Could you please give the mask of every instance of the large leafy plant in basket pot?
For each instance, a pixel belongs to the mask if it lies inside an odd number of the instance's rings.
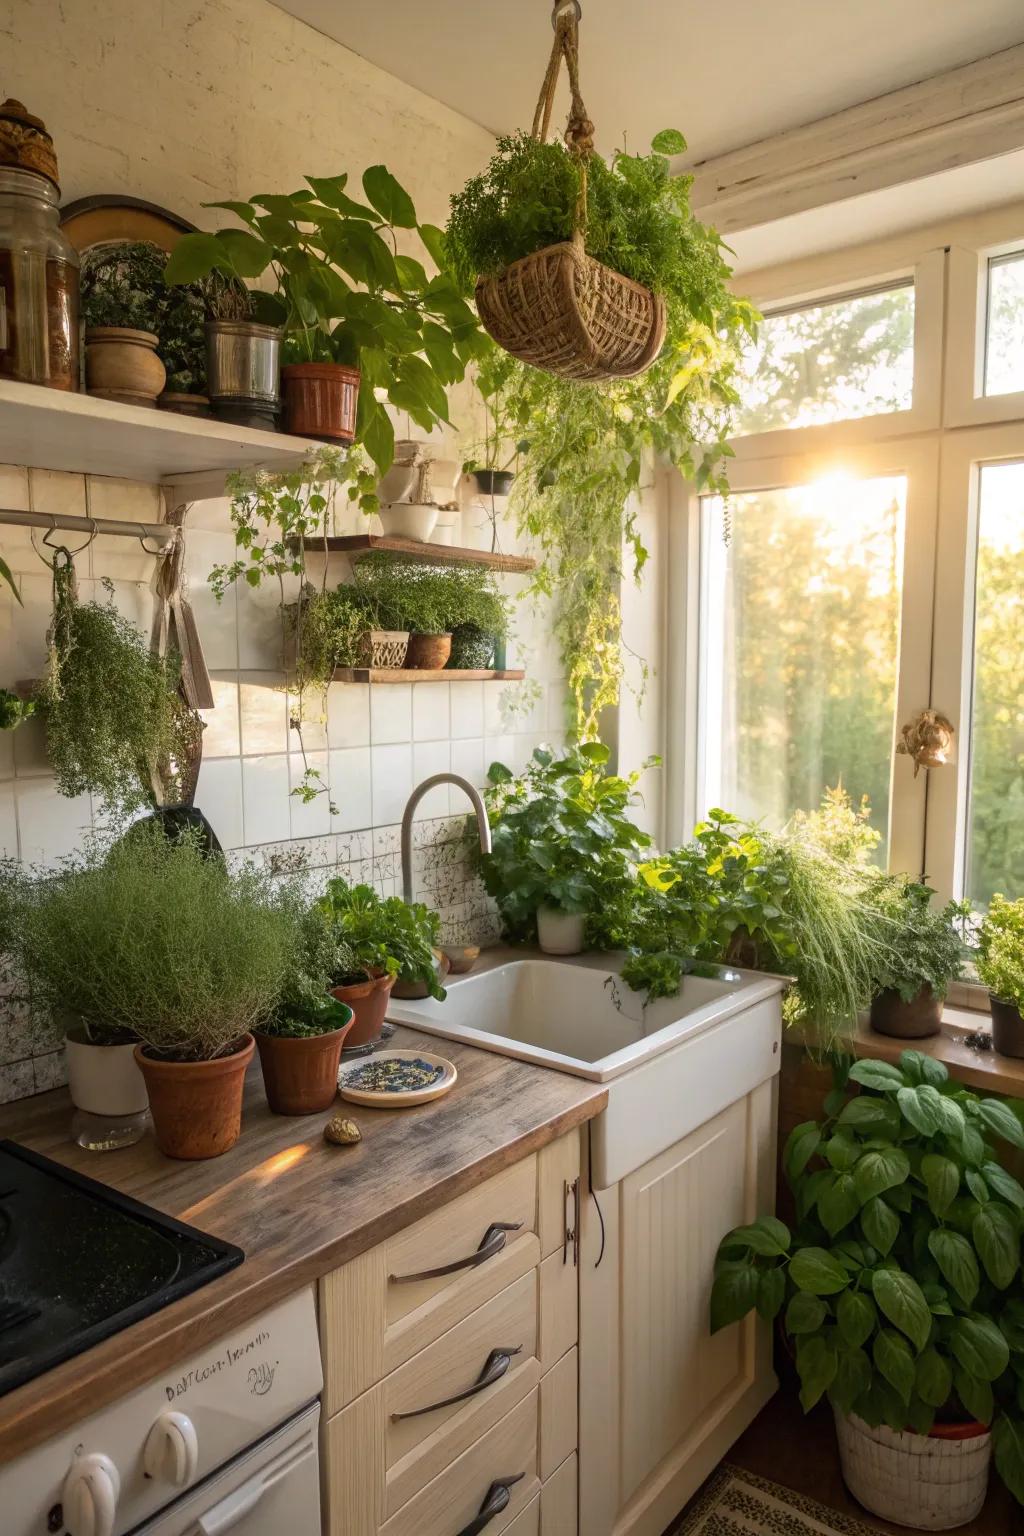
[[[771,1215],[729,1232],[720,1245],[711,1300],[711,1331],[728,1326],[754,1309],[765,1319],[780,1318],[795,1359],[805,1412],[827,1395],[834,1412],[845,1481],[857,1500],[880,1517],[922,1529],[947,1529],[973,1519],[984,1503],[991,1452],[998,1472],[1016,1498],[1024,1504],[1024,1301],[1020,1257],[1024,1189],[999,1159],[998,1142],[1024,1148],[1023,1105],[980,1096],[951,1081],[943,1064],[914,1051],[904,1051],[897,1066],[873,1060],[839,1063],[823,1121],[800,1124],[787,1139],[783,1162],[797,1205],[794,1231]],[[863,1092],[848,1098],[847,1084],[859,1084]]]

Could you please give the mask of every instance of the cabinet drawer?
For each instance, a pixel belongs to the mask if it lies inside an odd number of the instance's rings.
[[[321,1283],[321,1323],[325,1381],[325,1410],[330,1416],[423,1349],[503,1289],[535,1267],[539,1258],[536,1158],[532,1155],[327,1276]]]
[[[540,1504],[540,1536],[577,1536],[578,1526],[578,1467],[577,1456],[573,1453],[542,1486]]]
[[[541,1529],[541,1497],[537,1496],[532,1499],[530,1503],[506,1530],[506,1536],[542,1536]],[[549,1536],[557,1536],[557,1533],[549,1533]]]

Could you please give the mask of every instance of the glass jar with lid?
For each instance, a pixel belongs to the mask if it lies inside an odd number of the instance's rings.
[[[16,101],[9,100],[0,105],[0,377],[72,391],[79,389],[79,257],[60,227],[56,157],[44,125]]]

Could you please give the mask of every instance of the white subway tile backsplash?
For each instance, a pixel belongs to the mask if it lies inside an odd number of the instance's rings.
[[[371,825],[373,818],[371,799],[371,749],[367,747],[352,747],[329,750],[328,756],[331,796],[340,814],[332,819],[332,827],[339,833],[355,832]],[[362,842],[348,839],[343,853],[340,838],[337,856],[339,861],[366,855]]]
[[[291,835],[289,766],[287,754],[281,753],[276,755],[246,757],[242,759],[243,811],[245,841],[247,845],[273,843],[289,839]]]
[[[418,742],[413,745],[413,782],[416,787],[425,779],[438,773],[451,771],[452,745],[447,739],[442,741]],[[417,806],[415,818],[421,820],[446,816],[449,809],[449,786],[446,782],[427,791]]]
[[[15,858],[19,857],[18,829],[15,784],[13,779],[0,783],[0,858]]]
[[[11,510],[30,510],[28,475],[28,471],[24,466],[0,465],[0,505]],[[0,541],[6,541],[14,530],[10,528],[2,528],[0,532]]]
[[[485,761],[484,742],[481,737],[452,741],[451,748],[451,770],[466,779],[477,788],[483,788],[487,782],[486,775],[487,762]],[[466,806],[466,798],[462,790],[455,786],[451,786],[450,809],[454,812],[461,812]]]
[[[412,687],[412,735],[415,742],[449,739],[451,733],[450,710],[450,685],[446,683],[416,685]]]
[[[211,709],[199,711],[204,723],[202,742],[204,758],[238,757],[240,752],[239,707],[239,689],[237,673],[211,673],[211,682],[215,706]]]
[[[410,742],[412,737],[412,700],[413,688],[411,684],[382,684],[370,688],[370,718],[371,744],[375,746]],[[417,685],[421,688],[433,685]]]
[[[241,672],[239,680],[241,751],[243,755],[284,753],[288,750],[289,740],[287,701],[283,674],[279,672]]]
[[[334,683],[329,687],[327,714],[327,737],[329,748],[342,748],[368,746],[370,742],[370,685],[357,683]]]
[[[94,475],[87,477],[88,515],[99,518],[158,523],[163,520],[162,494],[158,485],[148,483]]]
[[[195,802],[210,822],[223,848],[238,848],[244,844],[243,825],[242,766],[239,758],[204,759],[200,769]]]
[[[372,821],[376,824],[400,821],[412,788],[412,745],[407,741],[401,744],[373,745],[371,749]]]
[[[67,798],[59,794],[52,778],[23,778],[15,781],[19,834],[20,856],[26,863],[52,866],[62,858],[78,850],[91,825],[91,804],[88,795]]]
[[[35,511],[65,515],[88,516],[85,479],[82,475],[32,467],[28,472],[30,506]],[[73,546],[81,541],[70,534],[69,543]]]
[[[454,682],[450,685],[451,701],[451,733],[452,739],[482,737],[484,726],[484,682],[471,680]]]

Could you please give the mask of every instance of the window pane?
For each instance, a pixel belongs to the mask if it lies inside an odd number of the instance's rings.
[[[985,394],[992,395],[1024,390],[1024,252],[990,261],[989,270],[985,380]]]
[[[906,480],[901,476],[867,479],[831,475],[810,485],[732,496],[729,500],[730,539],[725,543],[723,501],[707,498],[704,503],[701,716],[705,808],[716,804],[779,829],[795,811],[816,809],[826,788],[842,782],[856,806],[864,794],[870,798],[873,826],[884,835],[877,857],[884,861],[893,741]]]
[[[913,400],[914,286],[910,284],[765,317],[757,342],[748,347],[739,391],[742,403],[736,414],[735,434],[744,435],[780,428],[796,428],[909,409]]]
[[[1013,898],[1024,895],[1024,463],[984,466],[981,472],[976,591],[969,814],[967,854],[967,895],[977,904],[986,904],[996,891]]]

